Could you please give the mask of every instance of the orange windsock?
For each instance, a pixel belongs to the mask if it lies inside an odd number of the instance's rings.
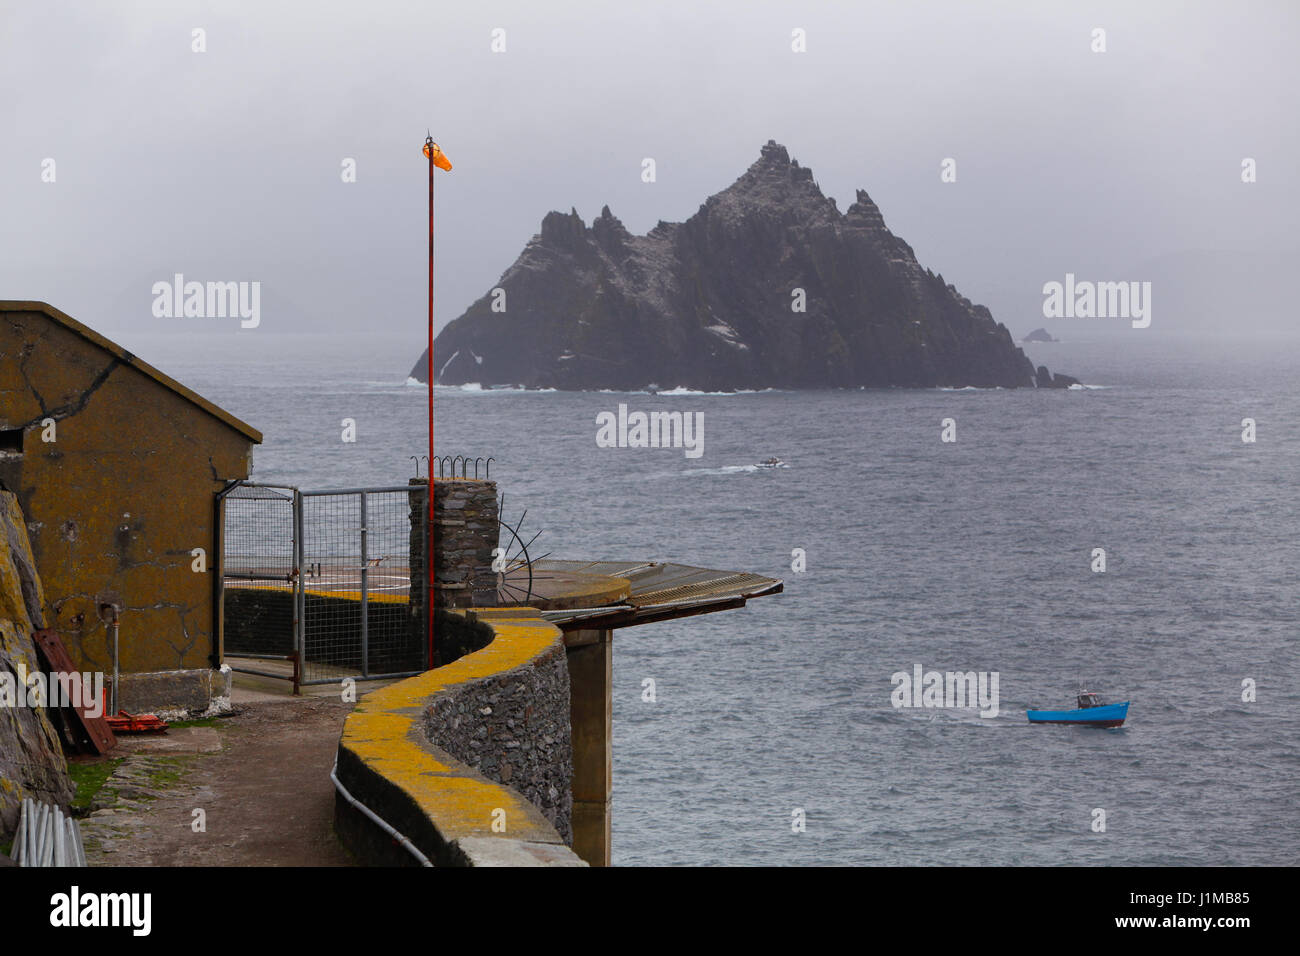
[[[437,144],[430,141],[424,145],[423,152],[426,157],[432,159],[434,165],[443,170],[448,171],[452,170],[452,164]]]

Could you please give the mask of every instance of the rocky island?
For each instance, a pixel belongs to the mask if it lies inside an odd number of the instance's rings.
[[[576,212],[552,212],[496,286],[443,329],[434,342],[435,379],[439,384],[504,384],[565,389],[640,389],[649,384],[710,390],[888,387],[1066,387],[1076,380],[1034,366],[987,308],[974,304],[917,261],[912,249],[887,229],[879,210],[864,190],[844,213],[820,190],[811,170],[790,159],[786,148],[770,140],[755,163],[732,185],[711,197],[685,223],[660,223],[644,236],[633,236],[606,206],[589,228]],[[425,382],[427,357],[422,355],[410,375]]]

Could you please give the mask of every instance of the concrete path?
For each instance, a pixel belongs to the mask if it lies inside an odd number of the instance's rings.
[[[160,736],[124,737],[115,755],[125,757],[98,797],[109,805],[81,821],[90,866],[347,866],[353,861],[333,835],[334,789],[329,777],[344,719],[354,705],[339,701],[338,694],[294,699],[278,693],[252,689],[233,695],[238,714],[217,720],[215,727],[180,728]]]

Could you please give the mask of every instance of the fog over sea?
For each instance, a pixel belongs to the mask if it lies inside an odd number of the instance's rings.
[[[613,861],[617,864],[1295,864],[1300,856],[1300,549],[1300,416],[1295,341],[1181,341],[1141,333],[1071,342],[1070,329],[1052,328],[1066,342],[1028,347],[1031,358],[1097,387],[1080,390],[894,390],[713,394],[577,393],[437,388],[437,453],[492,457],[508,513],[556,557],[665,560],[783,577],[787,590],[736,610],[615,632]],[[236,333],[171,336],[129,345],[148,361],[264,432],[252,479],[318,488],[405,483],[426,441],[426,392],[404,380],[423,343],[414,339]],[[989,720],[974,710],[894,709],[890,676],[919,664],[927,670],[999,672],[1000,714]],[[689,460],[680,449],[597,448],[596,415],[627,408],[704,413],[704,456]],[[1025,708],[1069,709],[1079,680],[1113,700],[1132,700],[1127,725],[1117,730],[1028,725]],[[340,441],[342,418],[357,420],[357,443]],[[957,442],[940,442],[941,419],[956,419]],[[807,572],[791,573],[793,548],[807,550]],[[1106,549],[1107,572],[1090,571],[1092,549]],[[791,833],[792,809],[805,809],[807,832]],[[1257,421],[1258,441],[1242,442],[1242,418]],[[658,702],[641,701],[645,677],[654,678]],[[1257,682],[1257,702],[1241,701],[1244,679]],[[1091,832],[1095,808],[1105,809],[1106,832]],[[771,455],[787,468],[753,467]]]

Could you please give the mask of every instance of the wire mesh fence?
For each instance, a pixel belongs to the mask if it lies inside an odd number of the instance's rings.
[[[338,679],[342,676],[385,676],[422,671],[426,651],[422,622],[414,621],[410,599],[411,499],[411,487],[303,492],[302,496],[304,616],[303,639],[303,684]]]
[[[310,491],[243,485],[226,497],[223,584],[227,655],[292,660],[293,667],[273,676],[293,677],[295,684],[329,684],[346,678],[373,679],[419,673],[426,664],[423,575],[416,573],[417,601],[412,605],[411,543],[423,541],[425,485]],[[271,492],[289,492],[282,501]],[[248,665],[234,664],[236,670],[249,670]]]

